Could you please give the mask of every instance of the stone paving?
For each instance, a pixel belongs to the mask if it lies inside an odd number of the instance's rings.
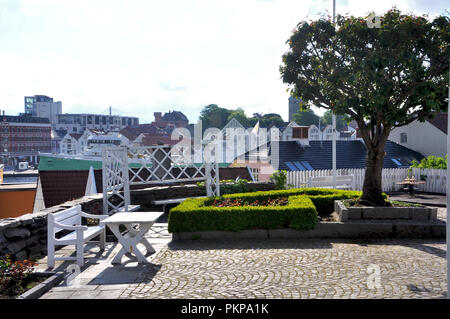
[[[281,240],[196,240],[185,242],[171,242],[171,235],[167,233],[167,223],[156,224],[147,237],[157,252],[148,258],[151,264],[144,266],[124,257],[123,264],[114,267],[110,262],[120,248],[117,243],[109,243],[105,252],[101,253],[96,246],[90,247],[86,265],[71,286],[63,282],[40,298],[46,299],[107,298],[286,298],[445,298],[447,289],[446,266],[446,244],[444,240],[329,240],[323,239]],[[72,254],[71,248],[64,248],[58,251],[59,255]],[[56,265],[61,272],[69,263],[60,263]],[[41,268],[45,269],[45,258],[39,262]],[[379,283],[374,275],[379,268]],[[439,211],[440,215],[445,217],[445,212]]]

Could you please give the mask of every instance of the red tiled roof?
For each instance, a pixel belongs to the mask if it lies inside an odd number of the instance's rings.
[[[142,139],[142,145],[147,146],[157,145],[166,144],[173,145],[177,144],[180,140],[172,140],[170,136],[164,135],[152,135],[144,133],[144,137]]]
[[[447,134],[448,123],[448,113],[439,113],[432,119],[427,119],[427,121],[446,134]]]
[[[75,139],[78,140],[82,135],[83,134],[72,133],[68,134]]]

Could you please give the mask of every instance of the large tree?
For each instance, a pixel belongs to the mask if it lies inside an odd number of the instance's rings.
[[[380,25],[368,25],[365,17],[344,16],[338,15],[335,26],[329,18],[300,22],[287,42],[291,48],[283,55],[280,70],[283,82],[289,84],[290,95],[300,98],[308,104],[318,106],[342,115],[347,114],[351,120],[356,120],[367,150],[366,166],[362,200],[377,205],[383,204],[381,183],[383,162],[385,154],[384,147],[391,130],[416,120],[422,121],[433,116],[433,111],[446,111],[448,99],[450,23],[448,17],[440,16],[430,21],[424,16],[405,14],[394,8],[380,17]]]
[[[349,117],[345,115],[337,115],[336,118],[336,129],[339,130],[340,130],[346,127],[350,121],[349,122]],[[322,119],[322,123],[325,125],[332,125],[332,112],[331,110],[327,110],[323,115]]]
[[[206,105],[202,110],[200,114],[199,120],[202,121],[202,130],[204,131],[209,128],[217,128],[222,129],[226,124],[231,111],[227,109],[220,107],[215,104]]]
[[[292,118],[295,123],[301,126],[307,126],[314,125],[319,126],[320,118],[312,109],[303,109],[305,110],[300,110],[297,112],[293,114],[293,118]]]

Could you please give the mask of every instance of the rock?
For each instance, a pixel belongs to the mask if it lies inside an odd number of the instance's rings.
[[[24,250],[19,252],[15,254],[14,255],[15,259],[18,260],[23,261],[21,260],[27,259],[27,255],[28,256],[26,251]]]
[[[25,214],[27,215],[23,215],[18,218],[22,227],[23,226],[29,225],[33,223],[33,219],[32,214]]]
[[[15,218],[4,218],[6,219],[2,219],[0,223],[0,231],[15,227],[19,226],[21,221]]]
[[[6,243],[7,241],[7,240],[3,234],[4,233],[0,232],[0,244]]]
[[[22,240],[13,242],[13,243],[8,244],[7,249],[7,253],[11,254],[15,254],[20,251],[24,248],[26,247],[26,240],[24,239]]]
[[[30,235],[30,231],[26,228],[22,227],[18,227],[20,228],[9,228],[4,231],[4,236],[10,240],[24,239],[29,237]]]
[[[34,245],[36,246],[29,247],[27,248],[27,252],[30,259],[34,259],[38,258],[42,256],[42,253],[41,253],[44,248],[43,246],[39,245]]]

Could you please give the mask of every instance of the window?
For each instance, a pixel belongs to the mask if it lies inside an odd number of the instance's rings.
[[[308,163],[310,162],[305,161],[301,161],[302,165],[308,170],[313,170],[313,167]]]
[[[398,166],[402,166],[402,164],[399,160],[399,159],[392,158],[391,160]]]
[[[296,171],[299,169],[295,166],[294,166],[292,162],[285,162],[286,166],[288,166],[288,168],[292,171]]]
[[[400,136],[400,143],[407,143],[407,133],[401,133]]]
[[[298,170],[304,171],[302,170],[306,170],[305,169],[301,163],[296,161],[292,163],[298,168]]]
[[[293,136],[291,137],[296,138],[302,138],[307,139],[308,137],[308,133],[309,127],[294,127],[292,128]]]

